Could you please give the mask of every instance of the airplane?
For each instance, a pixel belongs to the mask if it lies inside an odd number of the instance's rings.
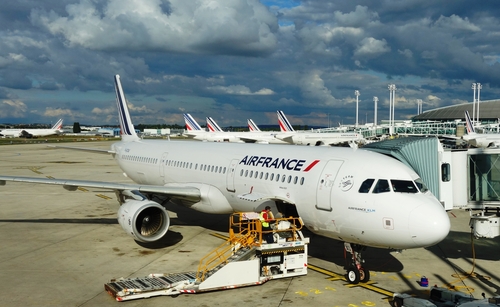
[[[211,117],[206,117],[207,128],[208,128],[210,132],[224,132],[218,125]]]
[[[214,142],[246,143],[254,143],[267,144],[271,143],[276,144],[286,144],[288,143],[275,137],[276,132],[261,132],[257,133],[243,132],[224,132],[211,117],[207,117],[207,127],[209,127],[209,131],[204,130],[190,114],[184,114],[184,116],[186,127],[185,135],[196,140]]]
[[[286,147],[271,144],[264,146],[245,144],[151,140],[141,139],[135,132],[119,76],[115,75],[114,79],[121,134],[121,140],[111,145],[110,150],[82,149],[99,153],[111,154],[123,172],[134,183],[123,183],[34,177],[0,176],[0,186],[10,182],[58,185],[72,192],[79,187],[114,190],[120,205],[118,212],[118,221],[125,232],[137,241],[151,243],[162,239],[168,231],[171,220],[164,205],[169,201],[204,213],[227,214],[235,212],[260,212],[264,207],[270,205],[275,214],[300,217],[307,228],[315,234],[343,241],[350,258],[346,276],[351,284],[369,280],[369,270],[363,267],[362,251],[367,247],[394,249],[405,249],[427,247],[438,243],[446,237],[450,229],[450,221],[443,207],[413,170],[398,160],[372,151],[342,147],[320,147],[292,146]]]
[[[475,132],[474,126],[469,114],[467,110],[465,112],[465,117],[467,134],[462,136],[462,139],[466,141],[471,145],[475,147],[482,148],[495,148],[500,146],[500,134],[496,133],[486,134],[480,134]]]
[[[297,131],[296,132],[286,117],[283,111],[277,111],[279,125],[282,133],[277,135],[276,137],[291,144],[302,145],[327,146],[336,145],[343,143],[350,143],[354,142],[356,143],[365,142],[364,138],[361,134],[354,132],[319,132]]]
[[[63,123],[63,119],[59,119],[50,129],[6,129],[0,130],[0,136],[9,137],[24,137],[28,138],[37,137],[42,137],[51,135],[60,134],[62,130]]]
[[[250,132],[261,132],[260,128],[254,123],[252,119],[248,119],[247,121],[248,127]]]

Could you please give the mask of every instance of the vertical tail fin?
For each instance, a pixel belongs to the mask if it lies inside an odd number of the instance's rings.
[[[261,131],[258,126],[254,123],[252,119],[248,119],[247,121],[248,123],[248,127],[250,132],[261,132]]]
[[[63,125],[63,119],[59,119],[52,127],[51,129],[54,130],[61,130]]]
[[[115,81],[116,99],[119,116],[120,127],[122,140],[129,141],[138,140],[139,138],[136,133],[134,125],[132,123],[129,112],[128,107],[124,93],[121,84],[119,75],[115,75]]]
[[[210,132],[223,132],[223,131],[214,120],[210,117],[206,117],[207,128],[208,128]]]
[[[186,113],[185,112],[184,116],[186,127],[187,130],[190,131],[203,131],[203,130],[199,124],[197,122],[190,114]]]
[[[468,134],[470,135],[475,134],[474,125],[473,127],[473,122],[472,122],[469,114],[467,110],[465,112],[465,117],[467,133]]]
[[[295,131],[290,123],[283,112],[284,111],[277,111],[278,116],[278,120],[281,132],[291,132]]]

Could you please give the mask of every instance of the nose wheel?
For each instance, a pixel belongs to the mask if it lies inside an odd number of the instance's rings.
[[[361,265],[364,261],[361,256],[361,252],[367,247],[363,246],[349,243],[344,243],[345,251],[345,257],[348,262],[346,273],[346,277],[347,281],[351,284],[357,284],[360,282],[365,282],[369,281],[370,277],[370,272]],[[349,258],[347,255],[348,252],[351,256]]]

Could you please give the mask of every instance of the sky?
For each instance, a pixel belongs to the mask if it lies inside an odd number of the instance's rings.
[[[379,1],[269,0],[17,0],[0,3],[0,123],[54,123],[62,117],[67,125],[76,122],[87,125],[117,125],[118,121],[112,76],[119,73],[134,124],[184,124],[183,113],[190,113],[201,125],[209,115],[222,127],[245,126],[248,118],[261,125],[277,124],[276,110],[283,110],[293,125],[330,126],[356,123],[356,89],[358,93],[358,124],[373,123],[375,110],[374,96],[378,97],[377,116],[379,122],[389,118],[389,84],[395,84],[395,120],[406,120],[417,114],[417,100],[422,101],[424,111],[473,101],[472,82],[481,83],[480,100],[500,99],[500,7],[496,1],[383,0]]]

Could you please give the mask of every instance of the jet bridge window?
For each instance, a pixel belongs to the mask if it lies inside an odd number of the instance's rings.
[[[361,185],[358,191],[360,193],[368,193],[370,190],[375,180],[376,179],[366,179]]]
[[[418,190],[413,181],[409,180],[391,180],[392,187],[394,192],[403,193],[416,193],[419,191]]]
[[[390,189],[388,180],[383,179],[379,179],[373,190],[373,193],[381,193],[390,192]]]

